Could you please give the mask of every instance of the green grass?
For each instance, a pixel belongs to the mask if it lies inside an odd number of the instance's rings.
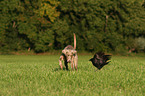
[[[113,56],[110,63],[104,67],[99,71],[95,71],[96,69],[88,60],[92,57],[91,55],[87,56],[86,55],[82,56],[79,56],[78,67],[78,71],[72,71],[69,63],[69,67],[70,71],[62,70],[60,70],[58,62],[59,56],[57,55],[49,55],[45,56],[39,55],[26,56],[22,55],[0,55],[0,96],[145,96],[145,57],[143,56],[128,57],[122,56]]]

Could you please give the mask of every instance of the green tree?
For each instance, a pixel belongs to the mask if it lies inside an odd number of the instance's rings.
[[[56,8],[57,8],[57,7],[59,3],[57,0],[38,0],[40,5],[39,7],[38,5],[38,9],[35,9],[34,12],[35,12],[41,16],[42,17],[47,17],[51,22],[55,22],[54,21],[59,15],[59,13]]]
[[[143,3],[144,5],[144,0],[126,0],[128,1],[120,0],[108,0],[110,1],[102,0],[68,0],[60,0],[60,5],[58,8],[61,14],[58,20],[67,21],[64,23],[67,23],[69,29],[67,33],[71,35],[73,31],[74,32],[78,35],[77,42],[78,49],[83,50],[91,50],[89,51],[101,50],[120,51],[118,50],[124,49],[125,51],[126,45],[126,40],[128,40],[124,38],[129,38],[130,36],[135,37],[143,35],[144,30],[145,31],[144,26],[144,10]],[[70,43],[65,42],[67,43],[62,43],[62,45],[66,45]],[[58,29],[57,34],[61,34]],[[118,47],[118,46],[122,46],[123,47]],[[72,41],[71,38],[70,41]]]
[[[0,1],[0,10],[2,14],[0,14],[1,19],[0,20],[0,24],[2,25],[0,28],[0,44],[1,48],[6,49],[11,49],[12,51],[17,50],[15,51],[22,49],[28,49],[28,48],[32,49],[36,52],[44,52],[49,50],[52,49],[54,40],[53,32],[51,29],[52,22],[54,22],[55,18],[60,15],[58,11],[57,13],[55,7],[57,6],[57,2],[52,0],[40,0],[36,1],[28,0],[2,0],[4,1]],[[40,14],[43,12],[44,12],[44,14]],[[39,12],[40,11],[39,15],[37,12]],[[43,5],[45,6],[40,6]]]
[[[16,24],[17,15],[22,9],[22,8],[19,4],[19,0],[3,0],[1,1],[0,2],[0,13],[1,11],[0,18],[0,26],[1,24],[0,31],[0,44],[1,48],[0,49],[3,50],[17,50],[17,46],[19,49],[19,46],[20,48],[19,43],[22,42],[18,37],[17,25]]]
[[[69,42],[73,42],[73,36],[71,35],[69,35],[70,34],[76,33],[77,37],[77,48],[81,50],[85,50],[89,48],[86,48],[86,45],[90,46],[89,41],[88,34],[91,35],[98,34],[96,33],[101,34],[100,31],[103,31],[103,29],[105,21],[102,20],[103,18],[96,17],[100,15],[99,14],[98,12],[102,11],[101,9],[97,9],[100,7],[97,7],[99,1],[93,0],[68,0],[60,0],[60,6],[58,8],[61,14],[58,20],[58,22],[63,21],[65,21],[65,25],[66,25],[70,26],[65,28],[65,29],[68,28],[66,34],[68,34],[67,37],[65,38],[69,38],[68,40],[70,41],[61,44],[63,45],[72,44],[74,44]],[[57,34],[61,34],[58,29]],[[97,38],[96,38],[97,40],[99,39]],[[56,40],[59,42],[57,39]],[[94,43],[93,45],[95,45]],[[92,34],[89,34],[90,33]]]
[[[14,51],[30,49],[34,50],[36,52],[45,52],[50,50],[57,49],[56,50],[64,48],[65,46],[69,44],[73,45],[73,33],[76,33],[77,39],[77,49],[80,50],[93,51],[97,51],[101,50],[108,51],[125,52],[123,51],[134,49],[134,42],[135,38],[145,37],[145,1],[143,0],[1,0],[0,3],[0,50],[7,50]],[[140,39],[143,40],[145,39]]]

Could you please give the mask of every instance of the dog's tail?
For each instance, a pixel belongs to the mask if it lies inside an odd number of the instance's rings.
[[[76,37],[75,33],[73,33],[74,35],[74,49],[76,49]]]

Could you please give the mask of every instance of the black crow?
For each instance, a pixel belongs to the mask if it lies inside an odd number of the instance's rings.
[[[110,61],[107,60],[110,60],[111,56],[112,55],[106,55],[102,52],[97,52],[94,56],[94,57],[89,60],[90,62],[91,60],[92,64],[100,70],[103,66],[108,64]]]

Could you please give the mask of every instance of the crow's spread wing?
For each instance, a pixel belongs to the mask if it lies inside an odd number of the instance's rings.
[[[97,52],[94,56],[94,57],[89,60],[92,61],[93,65],[99,69],[101,69],[103,66],[108,64],[109,62],[108,63],[109,59],[110,61],[111,55],[106,55],[102,52]]]

